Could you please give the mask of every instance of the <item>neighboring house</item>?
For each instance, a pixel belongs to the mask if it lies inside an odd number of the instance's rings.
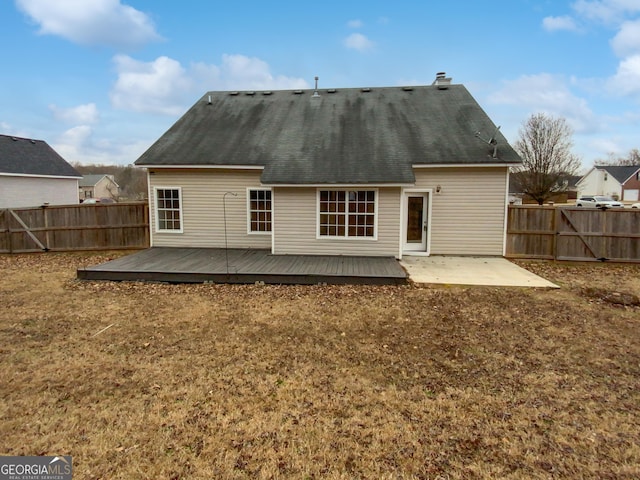
[[[44,141],[0,135],[0,208],[15,208],[46,205],[78,204],[78,181],[82,176]]]
[[[578,175],[565,175],[561,180],[561,184],[560,186],[562,190],[567,193],[567,199],[575,200],[578,196],[578,189],[577,184],[582,177]]]
[[[445,79],[431,86],[278,91],[208,92],[135,162],[148,169],[152,246],[196,247],[265,248],[276,254],[356,255],[401,257],[407,254],[504,255],[509,167],[522,161],[463,85],[450,85]]]
[[[588,195],[601,195],[610,196],[617,200],[629,201],[631,202],[640,200],[640,165],[632,166],[593,166],[580,180],[577,184],[579,196]]]
[[[114,176],[109,174],[91,174],[89,175],[84,175],[79,183],[79,193],[81,201],[90,198],[104,198],[117,199],[119,195],[119,186],[115,181]]]

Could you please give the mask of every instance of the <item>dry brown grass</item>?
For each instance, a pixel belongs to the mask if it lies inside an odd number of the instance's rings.
[[[536,262],[519,262],[564,287],[560,291],[478,287],[315,287],[172,285],[75,281],[75,268],[105,260],[105,254],[0,255],[0,453],[13,455],[72,454],[77,479],[260,479],[275,478],[312,479],[453,479],[640,478],[640,309],[611,305],[583,293],[592,282],[640,295],[640,265],[564,265]]]

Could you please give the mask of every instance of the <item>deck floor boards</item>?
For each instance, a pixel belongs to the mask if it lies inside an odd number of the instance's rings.
[[[158,281],[176,283],[200,283],[204,282],[227,283],[252,283],[259,282],[281,284],[315,284],[319,283],[342,284],[403,284],[407,282],[407,274],[394,257],[314,256],[308,255],[272,255],[268,250],[195,248],[180,248],[154,247],[100,265],[79,269],[77,275],[79,279],[91,280],[140,281]]]

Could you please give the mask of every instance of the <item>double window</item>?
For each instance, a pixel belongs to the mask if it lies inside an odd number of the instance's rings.
[[[248,213],[249,233],[270,233],[272,230],[272,194],[271,190],[263,189],[250,189],[248,192]]]
[[[166,232],[181,233],[183,228],[182,223],[182,212],[181,189],[178,187],[155,187],[156,213],[156,230],[159,232]]]
[[[376,190],[360,190],[356,191],[342,190],[319,190],[319,237],[365,238],[375,238],[376,202]]]

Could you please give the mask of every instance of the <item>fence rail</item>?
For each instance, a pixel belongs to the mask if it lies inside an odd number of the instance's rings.
[[[508,214],[507,241],[507,249],[506,256],[510,258],[533,258],[558,260],[631,262],[640,263],[640,210],[632,209],[591,209],[572,207],[510,206]]]
[[[48,206],[0,210],[0,253],[20,253],[46,251],[99,250],[112,249],[130,249],[147,248],[149,244],[149,218],[147,202],[81,205]]]
[[[640,263],[640,209],[610,209],[606,210],[577,208],[526,206],[510,206],[508,212],[507,241],[506,256],[510,258],[526,258],[558,260],[633,262]],[[28,252],[121,249],[136,249],[149,247],[149,212],[147,202],[54,206],[0,210],[0,253],[23,253]]]

